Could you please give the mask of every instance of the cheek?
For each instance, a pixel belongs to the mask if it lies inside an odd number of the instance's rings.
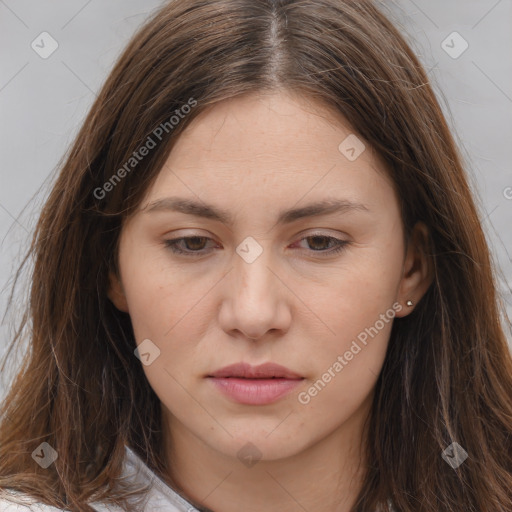
[[[163,269],[161,262],[146,258],[138,259],[132,252],[133,260],[125,266],[124,285],[128,303],[130,317],[139,353],[143,353],[142,347],[148,347],[151,354],[150,364],[143,364],[142,368],[150,385],[162,402],[168,407],[172,406],[187,410],[191,408],[190,399],[184,390],[191,375],[201,371],[193,364],[197,359],[197,344],[193,341],[201,338],[201,317],[205,318],[205,313],[201,311],[201,304],[194,291],[182,284],[179,272],[170,273],[168,269]],[[139,265],[132,264],[137,260],[143,262]]]
[[[396,293],[400,275],[399,259],[396,254],[388,253],[386,258],[380,256],[385,252],[376,250],[362,255],[348,267],[332,274],[329,285],[320,290],[311,298],[312,309],[319,312],[321,322],[322,334],[318,333],[317,339],[323,339],[316,346],[311,388],[305,390],[304,402],[308,400],[315,408],[324,409],[323,413],[336,416],[335,410],[329,412],[330,403],[344,407],[340,411],[352,410],[364,400],[375,384],[385,358],[392,326],[396,312],[394,308]]]
[[[369,400],[385,359],[393,319],[366,321],[361,314],[358,318],[352,318],[349,322],[340,320],[336,339],[318,347],[314,356],[314,372],[310,375],[306,384],[300,391],[297,398],[299,404],[297,409],[305,421],[314,421],[326,428],[334,428],[349,418]],[[392,311],[387,315],[392,317]],[[330,339],[324,337],[325,342]]]
[[[129,312],[137,341],[146,338],[164,339],[166,333],[172,332],[173,327],[193,306],[192,300],[194,294],[186,285],[186,275],[179,268],[173,269],[165,258],[165,250],[161,248],[146,247],[128,242],[122,248],[121,267],[122,279],[128,305]]]
[[[148,339],[157,347],[158,356],[151,365],[143,367],[151,383],[154,379],[157,390],[161,383],[162,374],[165,381],[172,380],[171,373],[179,382],[181,377],[186,378],[190,371],[190,363],[196,359],[198,348],[198,340],[202,339],[208,325],[208,309],[211,305],[208,300],[207,293],[215,281],[193,279],[178,267],[174,268],[159,255],[155,256],[132,247],[126,247],[125,255],[130,255],[123,260],[122,275],[131,321],[137,345]]]
[[[332,341],[328,345],[339,347],[338,343],[345,343],[349,340],[356,338],[361,332],[378,322],[378,330],[385,334],[390,328],[390,319],[394,319],[394,311],[392,307],[395,301],[400,279],[400,261],[396,255],[391,254],[387,255],[377,249],[356,253],[348,263],[330,273],[328,282],[323,286],[310,287],[311,293],[309,299],[312,311],[317,312],[322,324],[327,327],[324,332],[331,335],[326,338]],[[383,324],[381,315],[385,315]]]

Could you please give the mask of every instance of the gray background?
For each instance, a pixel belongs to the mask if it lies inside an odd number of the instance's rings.
[[[59,162],[71,142],[95,96],[124,45],[148,15],[161,4],[161,0],[0,0],[0,145],[1,149],[0,184],[0,312],[3,316],[8,301],[11,282],[31,234]],[[489,241],[502,274],[500,289],[512,319],[512,174],[511,170],[512,154],[512,0],[400,0],[383,2],[427,69],[443,108],[461,149],[479,200]],[[41,32],[48,32],[58,43],[57,51],[44,60],[30,45],[40,43]],[[13,331],[12,322],[18,318],[17,307],[0,327],[0,358]],[[11,377],[3,374],[0,392]],[[23,303],[27,296],[18,294],[18,302]],[[470,46],[458,57],[465,42]],[[455,30],[463,38],[450,36]]]

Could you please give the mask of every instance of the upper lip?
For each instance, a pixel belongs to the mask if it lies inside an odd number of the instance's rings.
[[[253,366],[247,363],[240,362],[222,368],[208,375],[208,377],[224,378],[229,377],[233,377],[253,379],[262,378],[273,378],[302,379],[303,377],[283,366],[273,363],[265,363],[257,366]]]

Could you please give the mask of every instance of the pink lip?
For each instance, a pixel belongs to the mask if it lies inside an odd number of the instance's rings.
[[[292,390],[302,381],[303,377],[280,365],[272,363],[267,363],[254,367],[246,363],[237,363],[223,368],[207,376],[218,389],[236,402],[249,405],[262,405],[274,402]]]

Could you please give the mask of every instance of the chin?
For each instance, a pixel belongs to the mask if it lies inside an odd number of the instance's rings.
[[[314,441],[304,438],[300,438],[285,428],[278,434],[276,430],[269,429],[255,430],[253,426],[231,437],[222,435],[222,439],[215,439],[210,436],[205,442],[213,448],[227,456],[238,459],[243,463],[247,462],[246,466],[251,467],[254,461],[270,461],[279,460],[294,456],[307,448]],[[280,423],[274,423],[273,429]]]

